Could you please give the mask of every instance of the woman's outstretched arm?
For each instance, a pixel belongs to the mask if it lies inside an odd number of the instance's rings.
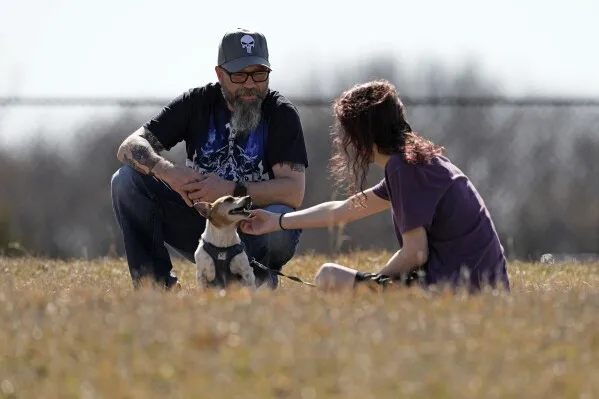
[[[244,233],[257,235],[279,230],[282,228],[287,229],[302,229],[335,226],[341,224],[346,224],[351,222],[377,213],[389,208],[390,202],[379,197],[370,189],[363,192],[366,196],[363,202],[364,206],[360,205],[357,200],[357,194],[343,201],[328,201],[302,210],[286,213],[283,218],[279,220],[280,215],[262,210],[251,210],[252,218],[241,223],[241,229]]]

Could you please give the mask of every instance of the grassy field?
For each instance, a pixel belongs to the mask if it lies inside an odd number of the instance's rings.
[[[239,289],[223,295],[197,293],[192,264],[175,262],[175,272],[182,278],[183,290],[166,294],[153,290],[132,291],[124,259],[60,262],[34,258],[14,259],[0,258],[0,398],[327,398],[599,398],[599,265],[559,265],[510,264],[511,295],[489,292],[476,296],[442,294],[426,295],[416,290],[380,293],[361,291],[344,295],[325,294],[283,278],[280,290],[253,294]],[[293,260],[284,271],[311,280],[324,257],[306,255]],[[361,252],[334,259],[369,271],[386,260],[389,254]]]

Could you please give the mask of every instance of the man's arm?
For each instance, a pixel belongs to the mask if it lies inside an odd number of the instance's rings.
[[[266,159],[272,167],[274,179],[264,182],[249,183],[248,191],[252,196],[256,196],[258,203],[266,204],[271,203],[279,203],[286,204],[296,209],[301,207],[304,198],[305,188],[305,169],[308,164],[308,159],[304,140],[303,129],[299,113],[296,107],[282,99],[279,104],[272,110],[269,126],[268,141],[266,151]]]
[[[188,120],[193,102],[202,102],[202,92],[186,91],[173,99],[152,118],[123,141],[118,150],[117,157],[121,162],[132,167],[141,173],[148,175],[157,175],[158,168],[172,166],[174,165],[159,154],[163,151],[169,150],[180,141],[184,140],[188,127]]]
[[[125,164],[129,165],[138,171],[143,174],[154,176],[165,182],[182,197],[188,206],[193,206],[193,199],[181,188],[187,184],[198,182],[205,178],[193,169],[183,166],[176,165],[165,158],[158,154],[165,149],[155,135],[145,128],[142,127],[125,139],[119,148],[117,155],[118,159]]]
[[[272,168],[275,178],[269,181],[255,182],[247,183],[248,195],[252,196],[252,202],[259,205],[274,203],[285,204],[294,208],[299,208],[303,202],[305,190],[305,165],[298,163],[290,163],[286,162],[274,165]]]
[[[121,162],[130,166],[141,173],[148,175],[152,175],[156,174],[155,168],[158,163],[162,162],[171,163],[158,154],[165,149],[158,139],[148,130],[143,127],[141,127],[125,139],[118,149],[117,157]]]

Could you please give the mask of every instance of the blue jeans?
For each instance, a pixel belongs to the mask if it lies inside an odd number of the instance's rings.
[[[112,206],[119,226],[123,235],[126,255],[131,277],[135,287],[144,278],[150,278],[156,283],[168,288],[177,283],[177,278],[172,272],[172,263],[165,243],[172,247],[186,259],[194,263],[194,253],[204,230],[206,221],[195,209],[188,206],[176,191],[159,179],[141,174],[129,166],[124,165],[112,176],[111,183]],[[250,257],[272,269],[279,270],[295,255],[302,230],[284,230],[261,235],[248,235],[238,231]],[[255,268],[256,279],[259,284],[265,283],[273,289],[278,288],[278,275]],[[274,204],[262,208],[277,213],[292,211],[290,206]]]

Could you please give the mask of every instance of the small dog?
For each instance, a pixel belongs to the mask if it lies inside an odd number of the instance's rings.
[[[224,196],[212,203],[206,202],[197,202],[193,205],[199,213],[206,218],[206,226],[194,255],[196,266],[196,276],[199,287],[203,290],[212,287],[224,289],[234,282],[252,289],[256,288],[255,276],[237,230],[239,223],[251,216],[248,211],[252,204],[250,196],[240,197]]]

